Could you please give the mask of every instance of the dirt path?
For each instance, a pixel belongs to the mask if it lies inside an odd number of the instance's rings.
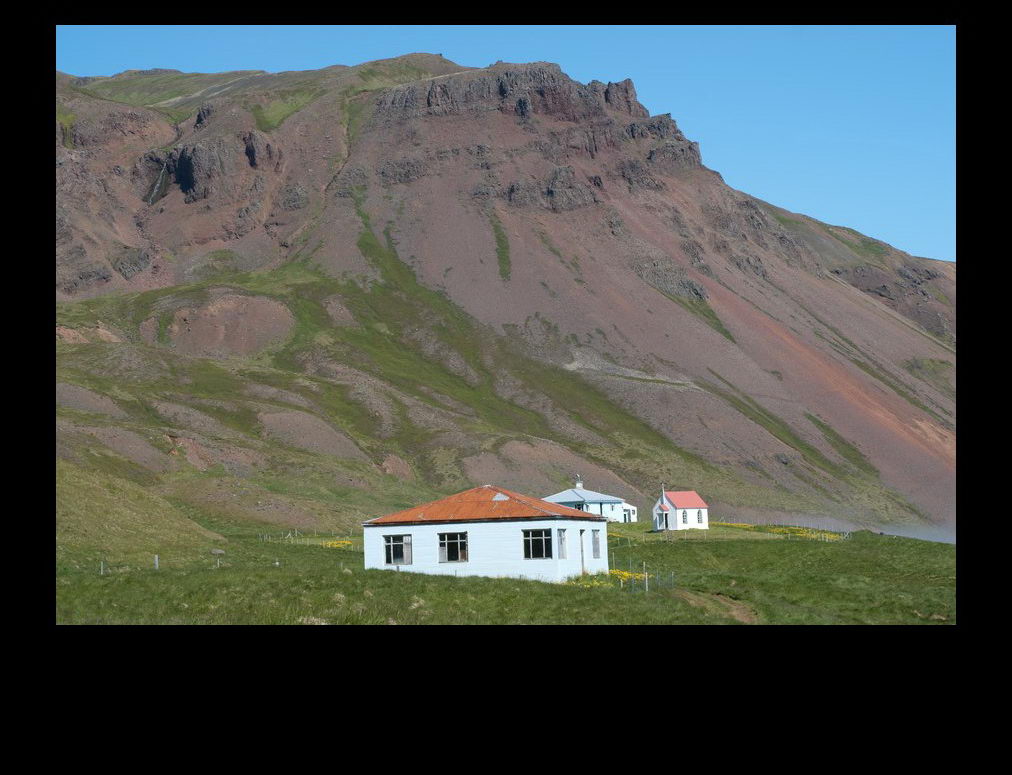
[[[758,616],[748,605],[740,601],[718,593],[711,594],[678,589],[674,594],[694,606],[704,608],[709,613],[732,618],[745,624],[758,624]]]

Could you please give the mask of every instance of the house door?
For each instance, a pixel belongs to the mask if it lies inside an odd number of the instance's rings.
[[[585,530],[581,529],[579,532],[580,544],[581,570],[581,574],[586,574],[585,563],[585,557],[584,538]]]
[[[668,524],[668,513],[664,511],[664,529],[667,530],[669,529]]]

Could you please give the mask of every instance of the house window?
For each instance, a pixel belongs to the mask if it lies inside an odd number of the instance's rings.
[[[683,524],[687,524],[687,511],[683,509],[682,516],[682,522]]]
[[[439,562],[467,562],[468,558],[467,543],[467,532],[460,533],[444,533],[438,534],[439,540]]]
[[[566,529],[558,529],[558,535],[559,555],[560,559],[566,559],[567,557]]]
[[[596,559],[600,558],[600,530],[592,530],[592,556]]]
[[[408,565],[412,564],[411,535],[384,535],[385,547],[385,561],[387,565]]]
[[[542,529],[538,530],[523,530],[524,544],[524,559],[539,559],[552,558],[552,541],[550,529]]]
[[[697,522],[700,524],[704,523],[703,522],[702,510],[697,510]]]

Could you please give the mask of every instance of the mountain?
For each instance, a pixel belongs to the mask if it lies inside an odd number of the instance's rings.
[[[579,472],[589,487],[621,496],[648,511],[660,486],[701,491],[717,520],[876,527],[918,536],[953,536],[955,523],[955,264],[912,256],[851,229],[793,213],[728,187],[668,114],[650,116],[630,82],[580,84],[549,62],[463,68],[437,55],[415,55],[311,72],[191,74],[170,70],[128,71],[105,79],[56,74],[57,448],[67,482],[90,476],[130,480],[183,521],[195,510],[286,525],[342,526],[487,482],[537,495],[560,490]],[[98,511],[117,513],[94,486]]]

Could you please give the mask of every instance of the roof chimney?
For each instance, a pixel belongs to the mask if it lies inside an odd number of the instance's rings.
[[[582,476],[578,474],[576,477],[576,480],[575,487],[579,489],[579,488],[583,488],[584,484],[582,478]]]

